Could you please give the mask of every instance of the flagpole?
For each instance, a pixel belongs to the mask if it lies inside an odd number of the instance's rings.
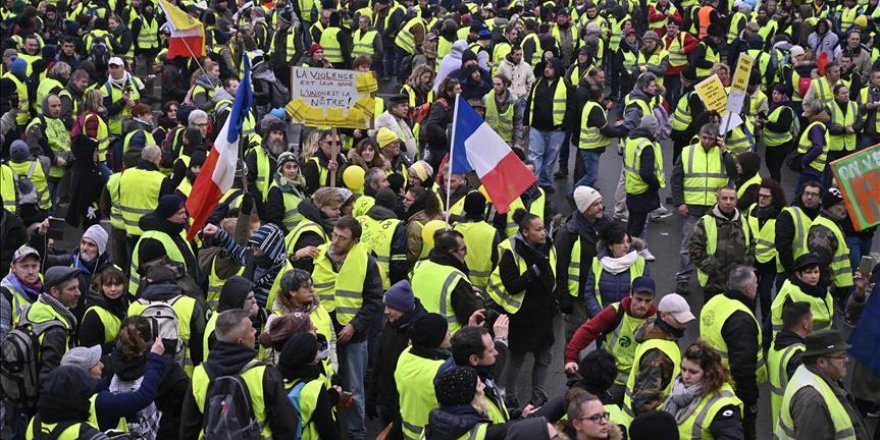
[[[446,178],[446,213],[445,220],[447,228],[448,229],[450,225],[449,218],[450,218],[451,186],[451,179],[454,162],[454,152],[455,150],[454,145],[456,137],[456,130],[459,106],[460,95],[456,95],[454,112],[453,117],[452,138],[450,144],[450,149],[448,165],[448,170]]]
[[[194,54],[194,52],[189,45],[185,38],[181,38],[182,43],[183,42],[191,56],[196,63],[199,68],[203,73],[203,74],[207,74],[206,70],[203,67],[199,61],[198,57]]]

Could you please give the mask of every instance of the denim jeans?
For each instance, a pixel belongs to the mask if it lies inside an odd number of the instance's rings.
[[[594,150],[588,149],[577,149],[583,161],[585,174],[581,178],[574,186],[575,188],[584,185],[595,188],[595,184],[597,180],[599,163],[603,150],[599,149]]]
[[[528,159],[534,164],[538,179],[538,184],[543,187],[552,185],[552,179],[553,169],[566,134],[563,130],[545,131],[541,131],[531,127],[529,136]]]
[[[712,206],[704,206],[688,205],[689,215],[684,220],[682,224],[682,238],[680,252],[680,267],[675,277],[677,282],[688,282],[695,269],[689,257],[689,242],[696,223]]]
[[[871,251],[873,238],[873,233],[870,237],[848,236],[845,237],[845,241],[850,251],[850,261],[852,270],[857,271],[861,264],[861,257],[869,255]]]
[[[628,222],[629,216],[629,210],[626,203],[625,174],[623,169],[621,167],[619,181],[615,193],[615,201],[613,219],[616,221]]]
[[[348,438],[362,439],[366,437],[365,420],[365,404],[364,381],[367,369],[368,355],[368,340],[357,342],[351,342],[337,345],[337,351],[339,358],[339,373],[344,390],[353,393],[353,406],[345,411],[346,429],[346,434]]]

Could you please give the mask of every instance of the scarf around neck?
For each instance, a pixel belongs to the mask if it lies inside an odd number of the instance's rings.
[[[672,414],[675,418],[677,423],[680,424],[689,417],[700,403],[702,395],[702,384],[700,383],[690,386],[685,385],[680,375],[675,381],[671,393],[663,403],[662,407],[665,412]]]
[[[636,260],[638,256],[637,252],[633,250],[621,257],[615,258],[609,255],[605,256],[600,259],[600,263],[602,264],[603,270],[612,274],[613,276],[629,270]]]

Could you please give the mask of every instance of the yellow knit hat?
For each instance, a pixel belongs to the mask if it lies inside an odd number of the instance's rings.
[[[381,148],[385,148],[393,142],[400,140],[396,133],[389,129],[385,127],[381,127],[377,134],[377,141],[380,147]]]

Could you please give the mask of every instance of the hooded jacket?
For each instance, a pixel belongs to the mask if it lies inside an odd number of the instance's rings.
[[[463,53],[466,49],[467,51],[468,43],[460,40],[453,43],[450,54],[444,57],[440,62],[434,82],[433,90],[436,96],[439,90],[439,86],[445,78],[461,67],[461,62]]]
[[[501,440],[506,438],[510,423],[494,424],[484,415],[480,414],[470,405],[454,405],[433,409],[429,414],[429,421],[425,429],[426,437],[437,440],[454,440],[467,435],[468,431],[478,424],[483,422],[488,424],[485,440]]]
[[[295,410],[284,387],[283,379],[275,366],[267,365],[263,374],[262,381],[263,400],[266,417],[266,423],[271,427],[273,438],[294,438],[295,427],[299,418],[299,412]],[[212,373],[208,377],[216,377],[236,374],[249,362],[257,357],[257,351],[251,348],[225,342],[218,342],[216,346],[212,349],[210,359],[205,362],[205,368]],[[190,386],[185,398],[181,412],[180,438],[184,440],[193,440],[199,438],[203,428],[203,420],[204,414],[198,408]]]
[[[724,215],[716,204],[706,215],[715,219],[717,229],[716,238],[716,249],[714,255],[710,255],[706,252],[708,239],[705,227],[705,216],[697,221],[688,247],[691,259],[696,267],[709,275],[705,289],[706,291],[723,292],[726,288],[726,281],[731,269],[737,265],[751,265],[754,258],[754,236],[747,242],[743,230],[745,220],[739,211],[735,210],[732,216]]]
[[[38,404],[38,410],[34,420],[41,423],[86,422],[89,416],[89,398],[93,395],[97,384],[86,372],[79,368],[71,366],[60,367],[55,371],[42,374],[41,393]],[[78,438],[86,440],[108,440],[106,435],[86,423],[82,423]]]
[[[415,298],[414,309],[402,316],[396,322],[386,321],[381,331],[372,372],[368,377],[366,384],[366,395],[367,407],[371,407],[376,405],[386,407],[390,414],[396,414],[399,410],[399,396],[394,377],[395,367],[402,352],[409,346],[411,324],[427,313],[418,298]]]
[[[406,255],[408,248],[408,238],[405,222],[399,222],[395,228],[393,233],[389,255]],[[390,285],[407,278],[410,267],[409,262],[405,259],[401,260],[397,259],[392,259],[389,265],[389,277]],[[375,205],[367,211],[366,215],[371,218],[378,221],[391,220],[396,220],[397,216],[395,212],[383,206]]]
[[[565,70],[559,58],[554,58],[549,61],[554,68],[555,76],[551,83],[543,74],[538,78],[528,96],[524,109],[524,123],[538,130],[545,131],[566,130],[574,124],[573,117],[577,112],[576,107],[577,100],[575,90],[564,76]],[[553,114],[554,108],[555,91],[559,81],[563,81],[563,87],[568,88],[565,109],[565,115],[561,124],[556,124],[551,117],[546,117]],[[538,65],[537,70],[543,73],[545,62]]]
[[[332,231],[332,227],[331,223],[315,204],[309,199],[304,199],[298,206],[298,211],[304,218],[321,226],[327,235]],[[288,251],[289,260],[298,251],[309,246],[317,247],[326,243],[325,238],[314,232],[308,231],[301,234],[298,241],[292,244],[292,246]],[[310,257],[296,259],[292,263],[293,267],[312,273],[314,266],[314,260]]]
[[[113,342],[105,343],[105,326],[98,313],[88,313],[83,316],[78,333],[79,345],[89,347],[96,345],[101,345],[104,353],[108,353],[112,350]],[[109,312],[115,316],[121,321],[126,317],[128,308],[128,296],[125,292],[118,299],[112,299],[108,298],[101,293],[90,288],[87,292],[86,301],[86,308],[93,306],[99,307]]]
[[[165,219],[161,219],[153,212],[142,217],[139,221],[139,226],[144,232],[152,230],[166,233],[176,245],[179,251],[183,256],[186,266],[187,273],[196,281],[200,280],[201,274],[195,254],[191,245],[182,237],[181,233],[186,226],[172,223]],[[141,238],[138,242],[138,263],[141,268],[147,263],[160,258],[166,257],[168,254],[162,242],[156,239],[150,238]]]

